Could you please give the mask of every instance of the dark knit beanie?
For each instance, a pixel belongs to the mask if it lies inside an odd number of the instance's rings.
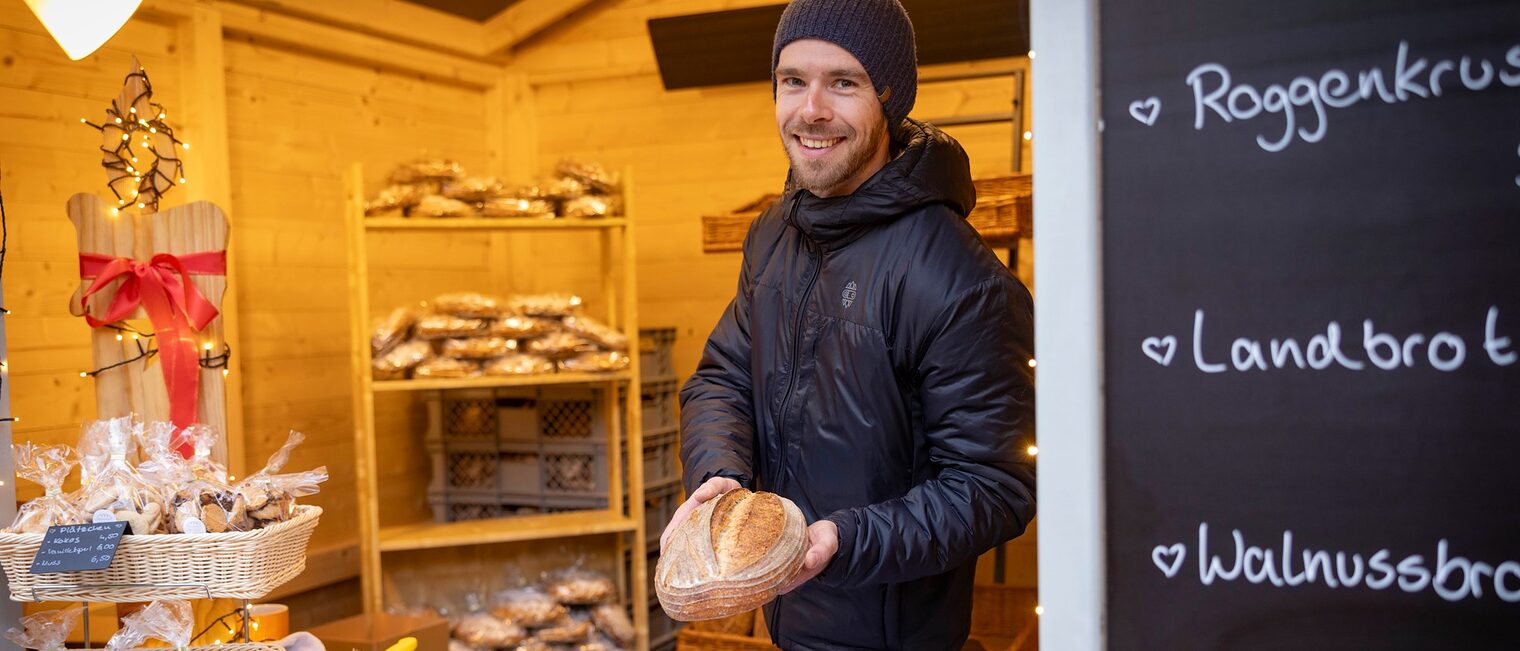
[[[915,39],[912,25],[906,11],[897,0],[793,0],[784,11],[778,25],[774,41],[772,63],[773,98],[776,84],[774,72],[778,64],[780,51],[795,40],[820,39],[837,45],[849,52],[862,64],[878,95],[891,91],[883,105],[889,126],[898,124],[911,110],[916,99],[917,75]]]

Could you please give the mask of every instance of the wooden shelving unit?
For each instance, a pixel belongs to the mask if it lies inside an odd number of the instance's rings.
[[[385,553],[605,535],[615,536],[617,560],[628,546],[641,551],[645,541],[642,454],[630,454],[624,463],[622,450],[643,450],[638,351],[630,350],[631,368],[617,373],[560,373],[521,377],[374,381],[372,376],[369,247],[370,233],[412,231],[461,231],[460,236],[533,237],[534,232],[580,230],[599,234],[602,294],[608,306],[607,323],[625,333],[632,347],[639,341],[632,222],[627,216],[593,219],[492,218],[446,219],[365,218],[362,168],[355,164],[346,175],[346,207],[351,354],[363,604],[367,613],[383,612]],[[607,418],[608,508],[446,523],[423,521],[381,527],[375,394],[448,389],[563,386],[574,385],[601,389],[600,409]],[[643,553],[633,554],[631,576],[624,577],[631,596],[631,611],[638,634],[636,649],[648,649],[647,563]],[[626,179],[623,204],[630,204]]]

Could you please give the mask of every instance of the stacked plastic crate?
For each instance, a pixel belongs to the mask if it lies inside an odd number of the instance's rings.
[[[680,382],[676,376],[673,361],[673,348],[676,337],[675,328],[641,329],[639,345],[641,376],[642,423],[644,470],[645,528],[646,536],[644,553],[648,554],[649,634],[650,650],[675,649],[675,638],[679,624],[666,616],[654,595],[652,578],[659,554],[659,537],[683,498],[679,460],[679,435],[678,398]]]
[[[430,424],[425,440],[434,465],[428,497],[436,522],[447,522],[577,510],[606,508],[608,488],[606,456],[607,425],[596,388],[498,388],[492,389],[435,391],[426,396]]]

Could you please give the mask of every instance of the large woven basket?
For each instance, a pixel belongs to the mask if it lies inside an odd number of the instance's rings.
[[[249,532],[190,535],[123,536],[111,566],[100,570],[32,575],[28,572],[45,534],[0,533],[0,563],[8,580],[12,601],[62,601],[119,602],[206,598],[259,599],[304,571],[306,546],[323,510],[319,506],[299,505],[292,520]]]
[[[976,206],[967,218],[970,223],[987,241],[995,243],[1008,243],[1032,237],[1032,175],[1012,175],[979,179],[974,180],[977,194]]]

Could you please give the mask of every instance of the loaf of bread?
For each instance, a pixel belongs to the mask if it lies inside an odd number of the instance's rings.
[[[803,514],[794,503],[775,494],[736,489],[703,504],[672,535],[654,570],[656,593],[665,612],[677,621],[694,621],[714,619],[750,611],[774,599],[778,591],[799,574],[808,542]]]

